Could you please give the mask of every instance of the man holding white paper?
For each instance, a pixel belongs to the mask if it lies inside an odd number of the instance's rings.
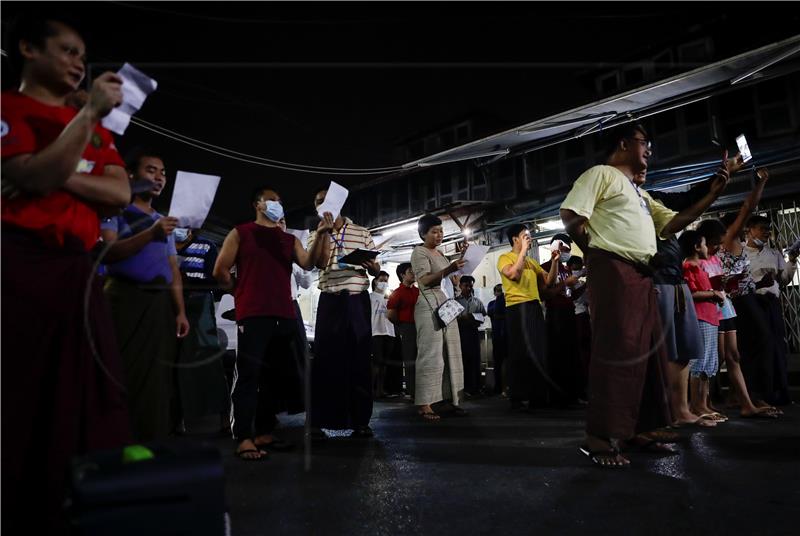
[[[372,412],[371,347],[372,339],[370,298],[367,291],[369,284],[367,273],[376,277],[380,271],[380,264],[373,259],[356,266],[343,263],[341,259],[358,249],[374,250],[375,246],[369,231],[340,214],[347,192],[331,182],[331,189],[318,191],[313,202],[318,211],[326,207],[330,210],[338,210],[333,229],[328,233],[312,233],[309,239],[309,250],[317,240],[323,240],[323,252],[316,265],[320,270],[319,285],[321,291],[315,329],[314,358],[312,369],[312,404],[310,418],[315,438],[324,439],[324,433],[319,429],[353,429],[353,437],[368,437],[372,435],[369,423]]]
[[[159,152],[149,149],[136,149],[126,159],[130,180],[136,184],[152,184],[149,190],[133,194],[133,202],[118,216],[104,220],[101,225],[102,239],[110,245],[104,259],[109,270],[104,292],[109,299],[123,362],[135,440],[144,441],[166,437],[170,430],[170,410],[172,369],[177,356],[177,339],[186,337],[190,328],[185,311],[182,280],[177,261],[174,231],[178,223],[176,218],[161,216],[152,206],[152,201],[161,194],[166,183],[165,166]]]

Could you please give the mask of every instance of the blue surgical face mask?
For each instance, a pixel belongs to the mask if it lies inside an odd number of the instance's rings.
[[[276,201],[268,200],[265,203],[264,215],[271,221],[277,222],[284,217],[284,210],[281,203]]]
[[[571,257],[571,253],[566,253],[562,252],[560,255],[560,260],[562,263],[566,263],[569,259]]]
[[[764,246],[765,245],[765,241],[762,240],[757,238],[754,238],[753,241],[756,245],[756,246],[760,248]]]
[[[183,228],[177,228],[173,231],[176,242],[183,242],[187,240],[190,232],[189,229]]]

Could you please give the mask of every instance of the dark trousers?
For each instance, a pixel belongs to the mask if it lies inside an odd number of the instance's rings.
[[[750,294],[732,299],[737,313],[737,336],[742,357],[742,368],[749,389],[756,393],[758,397],[771,404],[788,404],[791,399],[789,395],[787,353],[785,338],[785,330],[780,299],[773,295]]]
[[[373,409],[371,374],[371,305],[367,291],[358,294],[340,293],[321,293],[318,305],[312,366],[311,425],[318,428],[335,429],[350,429],[369,424]]]
[[[415,323],[401,323],[396,325],[396,333],[399,337],[401,346],[405,386],[407,394],[414,396],[415,372],[415,366],[417,354],[417,346],[416,339],[417,335]]]
[[[215,319],[212,293],[208,291],[190,291],[184,293],[186,315],[190,325],[190,333],[178,343],[178,355],[175,373],[175,425],[182,419],[194,419],[222,412],[228,404],[228,389],[222,357],[226,350],[220,348]]]
[[[492,343],[492,350],[494,381],[494,394],[501,394],[505,385],[505,381],[503,376],[504,372],[504,365],[508,351],[507,338],[505,334],[499,335],[495,335],[493,332]]]
[[[2,523],[4,534],[66,534],[67,524],[62,508],[69,464],[72,457],[97,449],[111,449],[129,443],[131,438],[121,360],[108,306],[99,283],[95,278],[91,260],[80,244],[69,244],[62,248],[48,248],[34,235],[15,232],[5,223],[2,229],[2,312],[0,324],[2,347]]]
[[[113,323],[122,358],[134,439],[138,441],[147,441],[168,437],[174,414],[170,404],[174,401],[175,369],[177,347],[175,311],[171,292],[166,284],[155,284],[138,283],[110,275],[106,280],[104,291],[110,303]]]
[[[509,355],[507,375],[510,389],[510,397],[513,402],[528,400],[532,406],[544,406],[548,399],[548,388],[545,335],[545,326],[541,304],[537,301],[530,301],[515,305],[506,305],[506,324],[509,340]]]
[[[753,398],[769,402],[772,397],[774,373],[774,362],[775,344],[766,302],[761,296],[752,293],[732,298],[732,302],[736,311],[737,342],[742,360],[741,365],[748,390]]]
[[[480,373],[481,369],[480,348],[480,340],[481,334],[472,321],[469,319],[465,321],[459,320],[459,330],[462,354],[462,359],[464,375],[464,390],[473,396],[480,391]]]
[[[578,381],[579,395],[582,399],[587,400],[588,372],[591,359],[591,325],[589,312],[576,315],[576,329],[578,353],[579,373]]]
[[[392,395],[397,395],[401,394],[403,389],[402,385],[403,379],[403,358],[401,344],[399,335],[391,338],[393,342],[390,355],[385,358],[385,376],[383,385],[385,393]]]
[[[387,366],[392,359],[394,347],[394,337],[386,335],[372,336],[372,362],[373,384],[373,395],[379,398],[384,396],[384,391]]]
[[[562,404],[572,402],[580,396],[579,381],[581,372],[577,352],[577,330],[574,307],[552,307],[547,307],[546,322],[549,373],[551,378],[561,388],[561,393],[556,394],[555,399]]]
[[[272,432],[277,422],[275,416],[278,409],[274,403],[275,397],[270,388],[276,386],[274,370],[281,368],[274,363],[286,354],[275,350],[283,343],[293,350],[296,333],[296,323],[294,319],[271,317],[252,317],[238,321],[238,344],[232,394],[232,430],[234,438],[239,441]]]

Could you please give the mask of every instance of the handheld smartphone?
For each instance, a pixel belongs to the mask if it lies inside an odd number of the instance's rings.
[[[564,243],[560,240],[554,240],[550,247],[551,251],[560,251],[563,244]]]
[[[740,135],[736,137],[736,141],[739,151],[742,155],[743,163],[746,163],[753,158],[749,148],[747,141],[744,134],[740,134]]]

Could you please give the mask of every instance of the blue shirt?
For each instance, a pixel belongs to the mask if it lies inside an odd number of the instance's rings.
[[[172,283],[172,271],[168,257],[176,255],[176,251],[174,235],[170,234],[164,239],[151,241],[133,256],[117,262],[107,264],[107,275],[112,276],[119,276],[142,283],[147,283],[162,280],[168,284]],[[101,224],[101,229],[117,232],[117,240],[126,239],[146,230],[156,221],[163,216],[156,212],[148,214],[133,205],[129,205],[120,216],[104,219]]]

